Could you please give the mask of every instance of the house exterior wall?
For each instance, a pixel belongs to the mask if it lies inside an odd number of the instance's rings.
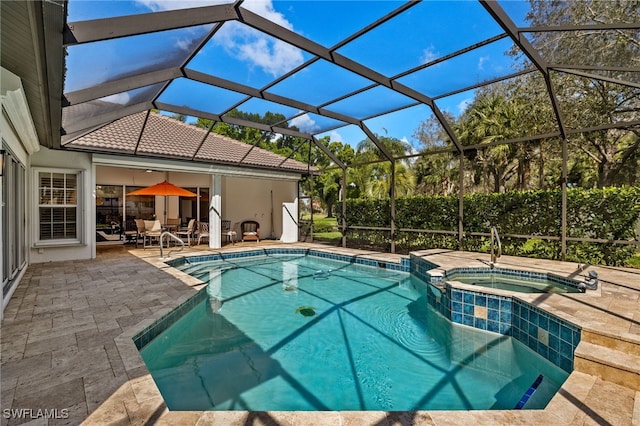
[[[231,220],[232,225],[237,232],[239,223],[245,220],[254,220],[260,223],[260,235],[262,239],[270,237],[279,238],[283,232],[282,223],[282,203],[294,201],[297,197],[297,181],[254,179],[242,177],[233,177],[225,176],[222,181],[222,190],[223,196],[222,213],[223,219]],[[273,206],[273,229],[271,224],[272,204]],[[273,193],[273,204],[270,202]]]
[[[28,215],[32,220],[32,224],[28,227],[30,231],[30,263],[40,263],[44,262],[89,259],[95,257],[95,234],[94,230],[95,214],[95,200],[94,193],[95,189],[94,171],[90,154],[77,152],[52,150],[42,147],[39,152],[32,154],[28,190]],[[39,168],[52,169],[70,169],[83,171],[79,201],[79,216],[82,220],[81,227],[81,243],[73,245],[59,245],[53,244],[45,246],[34,247],[38,230],[35,220],[37,214],[38,194],[38,185],[36,173]]]

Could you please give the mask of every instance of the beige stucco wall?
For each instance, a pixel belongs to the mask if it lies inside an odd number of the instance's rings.
[[[37,230],[33,219],[30,228],[30,263],[84,259],[95,257],[95,240],[94,217],[95,204],[93,178],[93,168],[90,154],[77,152],[50,150],[43,147],[31,156],[31,168],[28,174],[28,199],[27,203],[30,207],[28,211],[28,217],[33,218],[37,212],[37,180],[34,174],[34,168],[45,167],[81,170],[83,171],[81,211],[84,240],[83,244],[67,246],[33,247]]]
[[[223,197],[222,210],[223,219],[229,219],[234,224],[238,224],[244,220],[255,220],[260,223],[260,233],[262,238],[266,238],[272,235],[271,216],[271,196],[273,192],[273,236],[278,239],[282,233],[282,202],[293,202],[297,197],[297,182],[293,181],[256,179],[241,177],[223,177],[222,188]]]

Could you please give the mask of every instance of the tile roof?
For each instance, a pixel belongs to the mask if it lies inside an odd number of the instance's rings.
[[[242,167],[264,168],[305,173],[309,170],[306,164],[268,151],[215,133],[207,133],[206,129],[187,124],[155,112],[151,112],[145,125],[146,112],[140,112],[119,119],[82,136],[66,144],[65,147],[94,151],[109,152],[148,156],[160,156],[178,159],[185,159],[208,163],[234,165]],[[311,166],[310,172],[316,172],[317,168]]]

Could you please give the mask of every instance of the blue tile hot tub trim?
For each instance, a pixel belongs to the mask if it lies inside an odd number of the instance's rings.
[[[553,283],[579,289],[580,281],[564,277],[551,273],[525,271],[500,268],[490,268],[484,267],[482,268],[454,268],[448,271],[444,274],[445,278],[452,277],[456,275],[489,275],[496,274],[517,279],[524,279],[542,282],[547,280]]]
[[[515,296],[501,296],[477,290],[469,290],[453,287],[446,281],[446,276],[462,269],[471,273],[492,273],[490,268],[457,268],[446,272],[438,270],[439,266],[418,256],[410,255],[411,272],[428,284],[427,300],[433,307],[452,322],[513,337],[563,370],[570,373],[573,369],[574,352],[581,338],[581,328],[524,301]],[[519,277],[547,279],[566,285],[575,285],[576,281],[551,274],[500,269],[512,275]]]

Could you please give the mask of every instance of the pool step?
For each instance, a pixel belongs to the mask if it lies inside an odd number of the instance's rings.
[[[638,345],[633,345],[629,342],[622,341],[613,347],[608,347],[582,340],[578,345],[575,351],[574,365],[574,369],[629,388],[640,391],[640,356],[637,352],[640,348]]]
[[[581,340],[594,344],[619,351],[629,354],[640,356],[640,339],[635,335],[631,335],[623,336],[607,334],[601,332],[596,332],[585,329],[583,329],[581,335]]]

